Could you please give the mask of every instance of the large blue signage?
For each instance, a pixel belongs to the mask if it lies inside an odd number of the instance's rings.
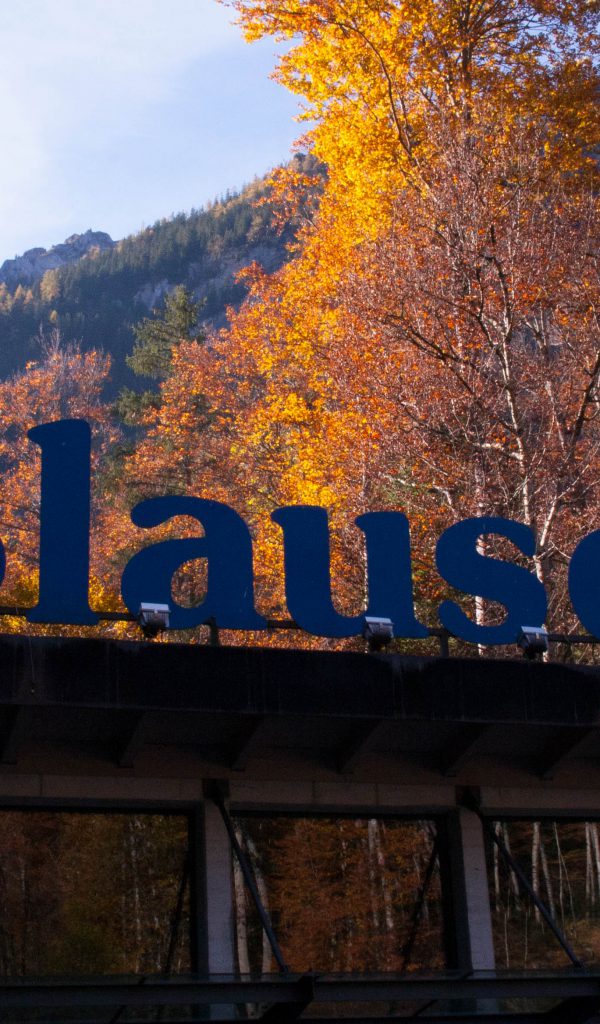
[[[130,513],[135,526],[151,529],[179,516],[194,517],[202,528],[203,536],[168,540],[146,546],[131,558],[122,574],[122,599],[135,616],[144,602],[170,605],[170,629],[189,629],[212,620],[222,629],[262,630],[267,623],[254,606],[252,541],[244,520],[226,504],[199,497],[165,496],[142,501]],[[344,637],[360,634],[365,615],[392,620],[395,637],[426,638],[428,630],[416,617],[413,599],[409,523],[403,514],[396,511],[368,512],[355,520],[365,536],[368,590],[367,609],[359,616],[343,616],[334,607],[331,594],[328,516],[322,507],[290,506],[277,509],[271,516],[283,533],[286,597],[289,612],[300,628],[317,636]],[[39,599],[26,617],[35,623],[94,624],[99,618],[89,605],[90,429],[82,420],[63,420],[34,427],[27,436],[42,449],[40,536]],[[499,517],[476,517],[457,523],[443,532],[436,546],[436,564],[441,577],[456,590],[502,604],[507,614],[497,626],[477,623],[453,600],[442,601],[438,612],[441,624],[457,637],[476,644],[513,644],[523,623],[541,627],[547,612],[546,590],[531,570],[478,552],[478,538],[491,535],[509,540],[526,559],[535,555],[536,539],[529,526]],[[569,587],[572,604],[585,628],[600,636],[600,530],[582,539],[570,560]],[[172,577],[182,564],[201,557],[207,561],[207,588],[203,603],[192,608],[175,605],[171,593]],[[4,575],[6,557],[0,543],[0,583]]]

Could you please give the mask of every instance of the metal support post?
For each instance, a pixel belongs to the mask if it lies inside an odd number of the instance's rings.
[[[485,851],[484,831],[480,819],[474,811],[460,807],[450,815],[447,829],[452,912],[455,928],[457,962],[454,966],[467,971],[494,970],[495,964]]]
[[[233,824],[227,810],[219,784],[214,784],[209,791],[211,797],[219,811],[228,834],[234,854],[237,859],[244,878],[245,883],[250,893],[260,918],[263,929],[266,935],[280,972],[286,974],[290,972],[286,964],[269,916],[263,904],[254,879],[251,867],[238,841]]]
[[[450,890],[449,899],[454,927],[454,950],[456,963],[451,965],[464,971],[466,976],[478,971],[494,971],[495,962],[485,849],[484,833],[480,819],[474,811],[461,807],[451,813],[447,825],[448,860],[447,875]],[[494,1013],[497,1009],[495,1000],[468,1000],[461,1001],[457,1008],[464,1012],[484,1014]]]
[[[207,799],[193,811],[190,821],[191,910],[191,956],[193,972],[202,975],[234,975],[236,970],[231,849],[228,835],[218,808],[211,800]],[[229,1018],[235,1016],[233,1007],[218,1006],[211,1009],[220,1018]]]

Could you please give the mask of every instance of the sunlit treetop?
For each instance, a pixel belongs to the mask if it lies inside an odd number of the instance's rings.
[[[598,0],[402,0],[221,0],[234,9],[248,41],[268,35],[292,42],[276,69],[275,78],[306,101],[306,116],[316,124],[310,135],[316,156],[327,164],[334,188],[346,190],[348,201],[364,205],[366,227],[372,203],[384,201],[392,186],[427,181],[427,166],[437,153],[436,123],[456,118],[467,127],[494,109],[498,136],[509,132],[516,118],[545,119],[554,158],[571,168],[590,156],[598,140]]]

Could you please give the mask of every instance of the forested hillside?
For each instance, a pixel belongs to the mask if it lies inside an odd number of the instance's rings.
[[[256,606],[274,619],[288,613],[282,570],[282,531],[270,515],[281,505],[318,505],[330,514],[334,616],[351,618],[364,610],[364,544],[354,518],[378,507],[405,512],[411,522],[416,612],[421,623],[437,626],[444,610],[468,628],[475,644],[507,616],[497,601],[456,595],[436,570],[435,541],[444,528],[469,517],[502,517],[516,521],[528,544],[518,552],[554,631],[579,628],[567,587],[568,562],[578,542],[596,528],[600,486],[600,384],[598,238],[598,21],[588,1],[546,6],[530,0],[503,0],[477,9],[437,2],[323,5],[319,0],[302,0],[288,9],[262,0],[238,0],[233,4],[249,39],[271,34],[291,41],[278,73],[281,83],[304,97],[315,126],[306,142],[311,154],[205,211],[163,222],[107,250],[46,272],[40,281],[3,291],[3,372],[20,365],[20,372],[0,386],[0,454],[4,473],[3,542],[8,552],[4,599],[32,605],[37,587],[38,460],[25,431],[38,423],[71,416],[89,420],[94,437],[91,605],[121,608],[120,577],[132,552],[156,537],[195,535],[190,520],[162,524],[152,536],[132,524],[130,512],[137,500],[166,494],[207,495],[235,508],[250,526],[254,549]],[[172,598],[189,608],[190,633],[206,619],[205,579],[196,562],[187,560],[173,575]],[[118,407],[137,432],[125,439],[106,388],[121,389],[125,357],[143,398],[127,395]],[[478,554],[515,559],[508,535],[489,533],[478,539]],[[204,298],[200,319],[222,325],[226,302],[236,303],[223,330],[206,334],[193,309]],[[42,352],[30,340],[40,325],[58,329]]]
[[[597,530],[600,499],[600,242],[598,142],[600,138],[597,0],[288,0],[231,0],[248,40],[269,36],[288,42],[277,78],[305,101],[312,125],[309,156],[207,209],[164,221],[119,244],[0,291],[0,535],[6,559],[2,604],[9,609],[35,606],[39,589],[40,455],[27,430],[63,418],[85,419],[93,431],[89,604],[93,610],[125,612],[120,586],[126,566],[157,548],[170,553],[152,564],[188,628],[161,634],[157,642],[206,642],[216,616],[208,598],[230,552],[208,542],[212,502],[227,504],[246,521],[254,566],[242,598],[266,618],[290,620],[281,515],[309,505],[324,548],[331,539],[331,596],[326,572],[312,580],[335,623],[351,627],[324,637],[289,631],[220,631],[221,643],[366,648],[359,631],[368,595],[364,537],[355,524],[365,512],[390,509],[410,518],[415,614],[427,626],[468,623],[470,642],[449,650],[480,656],[492,628],[511,618],[493,593],[462,592],[435,562],[439,533],[468,517],[486,521],[470,552],[502,572],[501,561],[515,562],[544,603],[546,626],[562,633],[581,629],[567,586],[569,562],[579,542]],[[437,839],[431,822],[282,819],[275,829],[255,816],[236,825],[294,970],[405,969],[444,963]],[[90,854],[79,858],[68,823],[14,820],[4,830],[4,902],[10,927],[0,931],[0,958],[7,973],[51,970],[186,970],[179,937],[187,910],[183,841],[161,821],[137,817],[96,833],[89,823]],[[596,823],[516,823],[494,825],[585,961],[600,960],[600,838]],[[555,966],[564,959],[492,847],[488,848],[497,960],[507,967]],[[45,929],[32,917],[21,848],[37,843],[36,828],[72,855],[52,897],[48,871],[34,863],[47,904]],[[238,961],[243,970],[273,966],[239,876],[235,876]],[[85,862],[101,892],[100,912],[120,941],[92,931],[86,936],[90,957],[72,958],[84,930],[73,880]],[[138,624],[106,619],[97,626],[31,624],[13,614],[3,616],[3,630],[140,638]],[[152,928],[142,913],[143,893],[156,890],[161,918]],[[595,649],[555,645],[550,657],[594,659]],[[315,549],[306,529],[297,544],[300,576]],[[509,519],[527,542],[521,548],[497,528],[497,518]],[[434,653],[403,638],[392,640],[391,652]],[[139,393],[122,394],[127,356]],[[121,889],[109,890],[107,879],[113,863],[122,865]],[[58,921],[67,941],[40,943]],[[514,632],[494,654],[515,654]],[[149,869],[151,851],[168,870]]]
[[[204,208],[162,220],[110,247],[104,235],[103,245],[35,277],[28,263],[19,276],[19,260],[7,261],[4,281],[0,275],[0,377],[5,377],[40,355],[40,337],[58,328],[64,343],[79,342],[84,350],[102,349],[113,356],[110,390],[116,391],[128,377],[125,360],[133,345],[132,325],[155,307],[160,307],[166,294],[177,285],[184,285],[202,304],[202,318],[208,325],[224,325],[228,305],[239,306],[247,291],[244,285],[236,281],[237,271],[255,260],[269,272],[278,269],[287,257],[286,246],[294,235],[293,221],[275,223],[267,181],[258,180],[237,194],[229,194]],[[311,158],[296,157],[292,165],[298,169],[315,164]],[[43,262],[43,250],[33,250],[33,261]],[[50,263],[55,252],[69,247],[59,245],[46,256]]]

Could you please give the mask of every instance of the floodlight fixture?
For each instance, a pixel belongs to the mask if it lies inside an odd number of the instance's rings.
[[[369,652],[375,652],[380,651],[388,645],[394,637],[392,620],[388,618],[369,616],[365,616],[362,632],[363,637],[367,641]]]
[[[169,628],[169,617],[170,609],[168,604],[163,604],[151,602],[141,602],[139,610],[137,620],[144,634],[148,638],[155,638],[157,634]]]
[[[516,641],[526,658],[532,659],[539,655],[547,653],[548,649],[548,633],[544,627],[522,626],[519,632]]]

